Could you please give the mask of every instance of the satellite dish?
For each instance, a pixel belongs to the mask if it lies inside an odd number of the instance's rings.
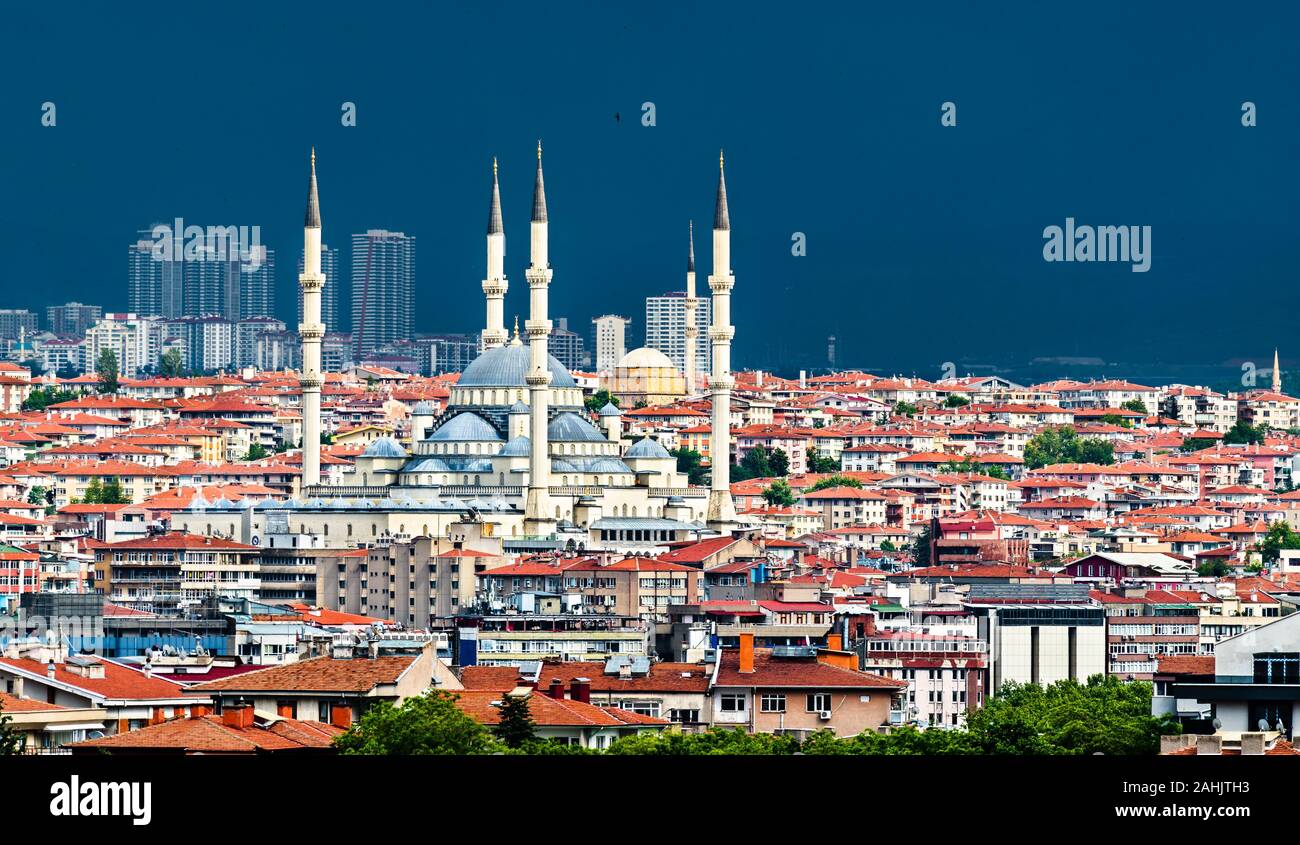
[[[1286,733],[1286,728],[1279,716],[1275,729],[1280,733]]]
[[[1220,719],[1216,717],[1213,721],[1212,724],[1216,731],[1220,730],[1222,727],[1222,723]]]
[[[1269,726],[1267,720],[1263,718],[1260,718],[1257,723],[1258,729],[1261,731],[1269,731]]]

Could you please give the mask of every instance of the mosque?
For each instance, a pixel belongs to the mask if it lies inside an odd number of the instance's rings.
[[[539,142],[530,228],[530,264],[525,273],[531,307],[521,339],[517,323],[512,337],[504,327],[503,301],[509,285],[504,271],[505,239],[497,166],[494,160],[486,240],[485,317],[481,354],[462,372],[441,415],[424,401],[413,410],[410,452],[393,438],[380,438],[367,447],[342,485],[321,484],[319,469],[320,399],[320,341],[325,329],[319,318],[321,221],[313,151],[304,239],[306,255],[300,281],[304,301],[303,346],[304,469],[301,496],[287,503],[200,503],[195,514],[177,514],[179,524],[209,530],[259,543],[263,536],[305,534],[321,538],[326,546],[348,545],[382,536],[445,536],[450,526],[469,517],[484,524],[484,534],[554,546],[569,540],[588,548],[634,549],[734,529],[737,520],[729,489],[727,461],[717,466],[709,489],[690,487],[672,455],[653,438],[624,444],[619,410],[608,404],[594,417],[585,408],[583,392],[567,369],[548,350],[548,293],[554,271],[548,257],[548,214]],[[731,325],[729,301],[734,279],[730,270],[730,230],[723,159],[720,155],[713,236],[711,348],[713,367],[707,386],[713,405],[713,443],[729,443]],[[687,288],[690,311],[695,307],[693,243]]]

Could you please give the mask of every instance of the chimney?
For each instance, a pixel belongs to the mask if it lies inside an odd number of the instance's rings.
[[[575,701],[579,701],[585,703],[590,703],[590,679],[583,677],[572,679],[570,690],[570,698]]]
[[[224,708],[222,714],[222,723],[227,726],[238,729],[251,728],[254,722],[253,715],[253,707],[240,698],[238,703]]]
[[[56,667],[54,659],[51,657],[47,664],[46,673],[48,679],[54,679],[56,674]]]
[[[189,718],[196,719],[206,717],[208,714],[208,707],[205,705],[196,705],[189,708]]]
[[[1221,755],[1222,751],[1223,737],[1220,735],[1201,735],[1197,737],[1197,755]]]
[[[565,695],[564,683],[559,677],[553,677],[546,694],[553,699],[560,700],[564,699]]]
[[[1265,734],[1261,732],[1249,732],[1241,734],[1241,739],[1240,752],[1243,757],[1247,755],[1254,756],[1264,755],[1266,750]]]
[[[352,722],[352,707],[342,704],[332,704],[330,708],[330,724],[335,727],[342,729],[346,729],[350,727]]]
[[[843,649],[842,636],[838,633],[832,633],[827,635],[827,643],[826,648],[829,650],[838,651]]]
[[[150,662],[147,660],[143,665],[142,670],[144,677],[148,679],[152,677],[152,667]]]
[[[743,673],[750,673],[754,672],[754,633],[742,633],[739,637],[739,671]]]

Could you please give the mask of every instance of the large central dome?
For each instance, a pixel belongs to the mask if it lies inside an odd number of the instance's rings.
[[[476,387],[511,388],[526,387],[526,377],[531,365],[531,352],[527,345],[503,345],[484,352],[466,367],[457,383],[457,387]],[[551,373],[551,387],[570,388],[576,387],[576,382],[564,366],[553,356],[548,355],[548,368]]]

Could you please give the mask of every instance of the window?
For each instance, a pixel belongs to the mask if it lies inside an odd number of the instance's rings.
[[[784,694],[770,693],[765,693],[761,695],[760,706],[760,711],[766,713],[784,713],[786,709],[786,697]]]
[[[723,693],[720,697],[720,710],[723,712],[745,712],[745,698],[743,694],[737,693]]]
[[[1254,682],[1258,684],[1300,684],[1300,653],[1259,653],[1254,656]]]
[[[815,693],[807,695],[807,711],[811,712],[828,711],[832,709],[831,702],[831,694],[827,693]]]

